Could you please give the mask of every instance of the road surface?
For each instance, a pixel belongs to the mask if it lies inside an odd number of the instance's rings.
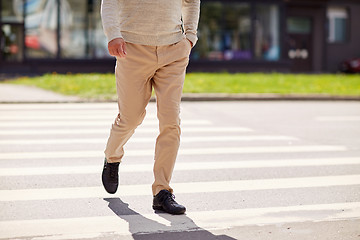
[[[178,239],[224,240],[241,239],[300,239],[360,239],[360,102],[265,102],[183,102],[182,107],[182,141],[172,181],[177,201],[187,207],[187,215],[175,216],[154,212],[151,208],[152,198],[151,194],[153,154],[157,132],[156,105],[149,103],[146,119],[126,146],[124,159],[120,166],[120,186],[116,194],[110,195],[103,190],[100,177],[103,163],[103,152],[111,125],[116,115],[116,103],[58,104],[4,104],[0,106],[0,239]]]

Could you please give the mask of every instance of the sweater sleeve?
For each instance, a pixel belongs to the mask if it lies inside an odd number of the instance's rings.
[[[199,19],[200,11],[200,0],[183,0],[182,9],[182,16],[186,38],[190,40],[193,44],[193,47],[196,43],[198,38],[197,37],[197,31]]]
[[[104,32],[109,42],[114,39],[117,38],[122,38],[121,32],[120,29],[120,13],[119,8],[120,10],[120,5],[118,0],[102,0],[101,9],[101,16]]]

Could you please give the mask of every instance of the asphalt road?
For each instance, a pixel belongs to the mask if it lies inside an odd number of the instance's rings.
[[[126,153],[120,168],[121,185],[116,195],[109,195],[103,190],[100,177],[103,161],[103,152],[112,122],[116,115],[116,103],[62,104],[0,104],[0,239],[174,239],[178,240],[199,239],[203,240],[262,239],[293,239],[297,240],[311,239],[338,240],[360,239],[360,102],[311,102],[259,101],[254,102],[183,102],[182,107],[182,142],[172,182],[177,201],[187,207],[187,215],[177,216],[153,212],[151,190],[154,145],[157,133],[157,125],[155,103],[149,103],[147,118],[126,146]]]

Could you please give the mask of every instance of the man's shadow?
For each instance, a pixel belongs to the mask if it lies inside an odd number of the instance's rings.
[[[163,218],[166,222],[170,222],[170,226],[158,222],[147,218],[129,208],[127,203],[125,203],[119,198],[104,198],[104,200],[108,202],[108,206],[117,216],[129,223],[129,230],[134,240],[164,239],[189,240],[197,239],[200,240],[237,240],[233,238],[225,235],[215,235],[197,226],[190,218],[185,215],[179,215],[175,216],[168,214],[161,214],[155,215]]]

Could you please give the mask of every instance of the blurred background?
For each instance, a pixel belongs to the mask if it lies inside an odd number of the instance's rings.
[[[317,73],[322,72],[353,72],[360,71],[360,0],[297,0],[260,0],[244,1],[240,0],[224,1],[201,0],[201,14],[198,33],[199,41],[191,53],[189,71],[224,71],[235,72],[264,71]],[[0,0],[0,73],[35,74],[50,72],[113,72],[114,60],[107,52],[107,41],[102,29],[100,13],[101,0]]]

